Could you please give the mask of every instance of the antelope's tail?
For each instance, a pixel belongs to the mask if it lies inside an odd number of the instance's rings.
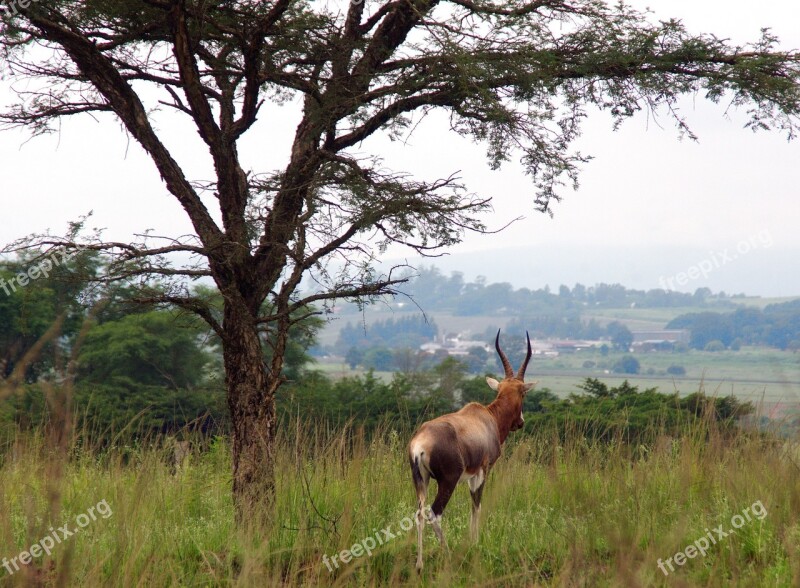
[[[411,464],[412,477],[414,484],[417,489],[424,484],[424,479],[420,469],[420,459],[421,455],[414,455],[411,459]]]
[[[411,469],[413,481],[417,497],[417,510],[416,514],[417,538],[417,555],[416,568],[419,573],[423,566],[423,530],[425,522],[425,504],[430,473],[427,467],[425,450],[418,444],[413,444],[409,449],[409,462]]]

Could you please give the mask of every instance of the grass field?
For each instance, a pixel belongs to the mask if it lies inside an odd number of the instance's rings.
[[[742,436],[724,441],[712,428],[687,429],[685,438],[658,444],[634,458],[624,445],[589,446],[577,430],[569,443],[558,447],[547,435],[515,436],[490,476],[484,496],[482,532],[476,545],[468,539],[469,499],[465,488],[458,489],[442,520],[450,549],[440,549],[429,527],[425,532],[425,568],[419,577],[414,571],[415,545],[413,492],[404,453],[407,434],[387,429],[369,441],[354,431],[318,431],[306,424],[283,432],[277,452],[278,492],[273,527],[256,532],[234,528],[230,491],[229,446],[218,438],[205,453],[195,452],[187,465],[172,476],[161,451],[129,445],[102,451],[70,443],[63,454],[47,445],[42,435],[18,434],[0,460],[0,558],[11,560],[64,525],[77,531],[12,575],[0,567],[1,586],[652,586],[794,586],[800,580],[800,474],[793,445],[777,445]],[[102,501],[109,516],[90,519],[85,514]]]

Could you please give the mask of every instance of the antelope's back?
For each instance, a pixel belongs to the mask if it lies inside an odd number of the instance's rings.
[[[409,459],[412,464],[416,463],[428,470],[434,479],[440,479],[447,474],[474,474],[482,467],[491,466],[501,453],[497,425],[486,407],[476,403],[470,403],[457,412],[444,415],[422,424],[409,442]]]

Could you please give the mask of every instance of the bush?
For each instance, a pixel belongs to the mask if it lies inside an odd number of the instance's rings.
[[[394,357],[392,353],[388,348],[382,347],[374,347],[376,348],[371,348],[364,353],[362,361],[365,368],[369,369],[373,369],[377,371],[389,371],[393,369],[394,365]]]
[[[612,370],[615,373],[638,374],[640,371],[640,363],[633,355],[625,355],[613,365]]]
[[[669,366],[666,370],[668,374],[678,376],[683,376],[687,373],[685,367],[678,365],[673,364]]]
[[[724,351],[726,348],[723,342],[719,340],[715,340],[708,342],[704,348],[705,351],[710,352],[717,352]]]
[[[738,418],[753,413],[755,407],[749,402],[742,403],[732,396],[721,398],[707,397],[700,391],[680,400],[676,394],[659,393],[655,387],[641,391],[627,381],[616,387],[611,387],[597,379],[588,378],[579,386],[584,394],[573,394],[567,399],[545,402],[541,412],[526,415],[526,428],[530,431],[550,431],[558,435],[564,441],[571,432],[577,432],[587,440],[605,442],[621,440],[633,446],[650,443],[658,435],[681,436],[696,430],[695,425],[701,426],[709,413],[714,413],[713,424],[720,431],[734,431]]]

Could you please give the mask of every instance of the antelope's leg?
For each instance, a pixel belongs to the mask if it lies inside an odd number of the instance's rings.
[[[479,532],[479,524],[481,505],[481,499],[485,482],[486,476],[482,468],[478,474],[468,480],[469,489],[472,500],[472,509],[470,523],[470,536],[473,541],[477,541]]]
[[[431,512],[431,523],[435,533],[441,545],[447,549],[447,544],[442,531],[441,524],[442,514],[454,491],[460,476],[457,475],[437,480],[438,487],[436,497],[432,505]]]

